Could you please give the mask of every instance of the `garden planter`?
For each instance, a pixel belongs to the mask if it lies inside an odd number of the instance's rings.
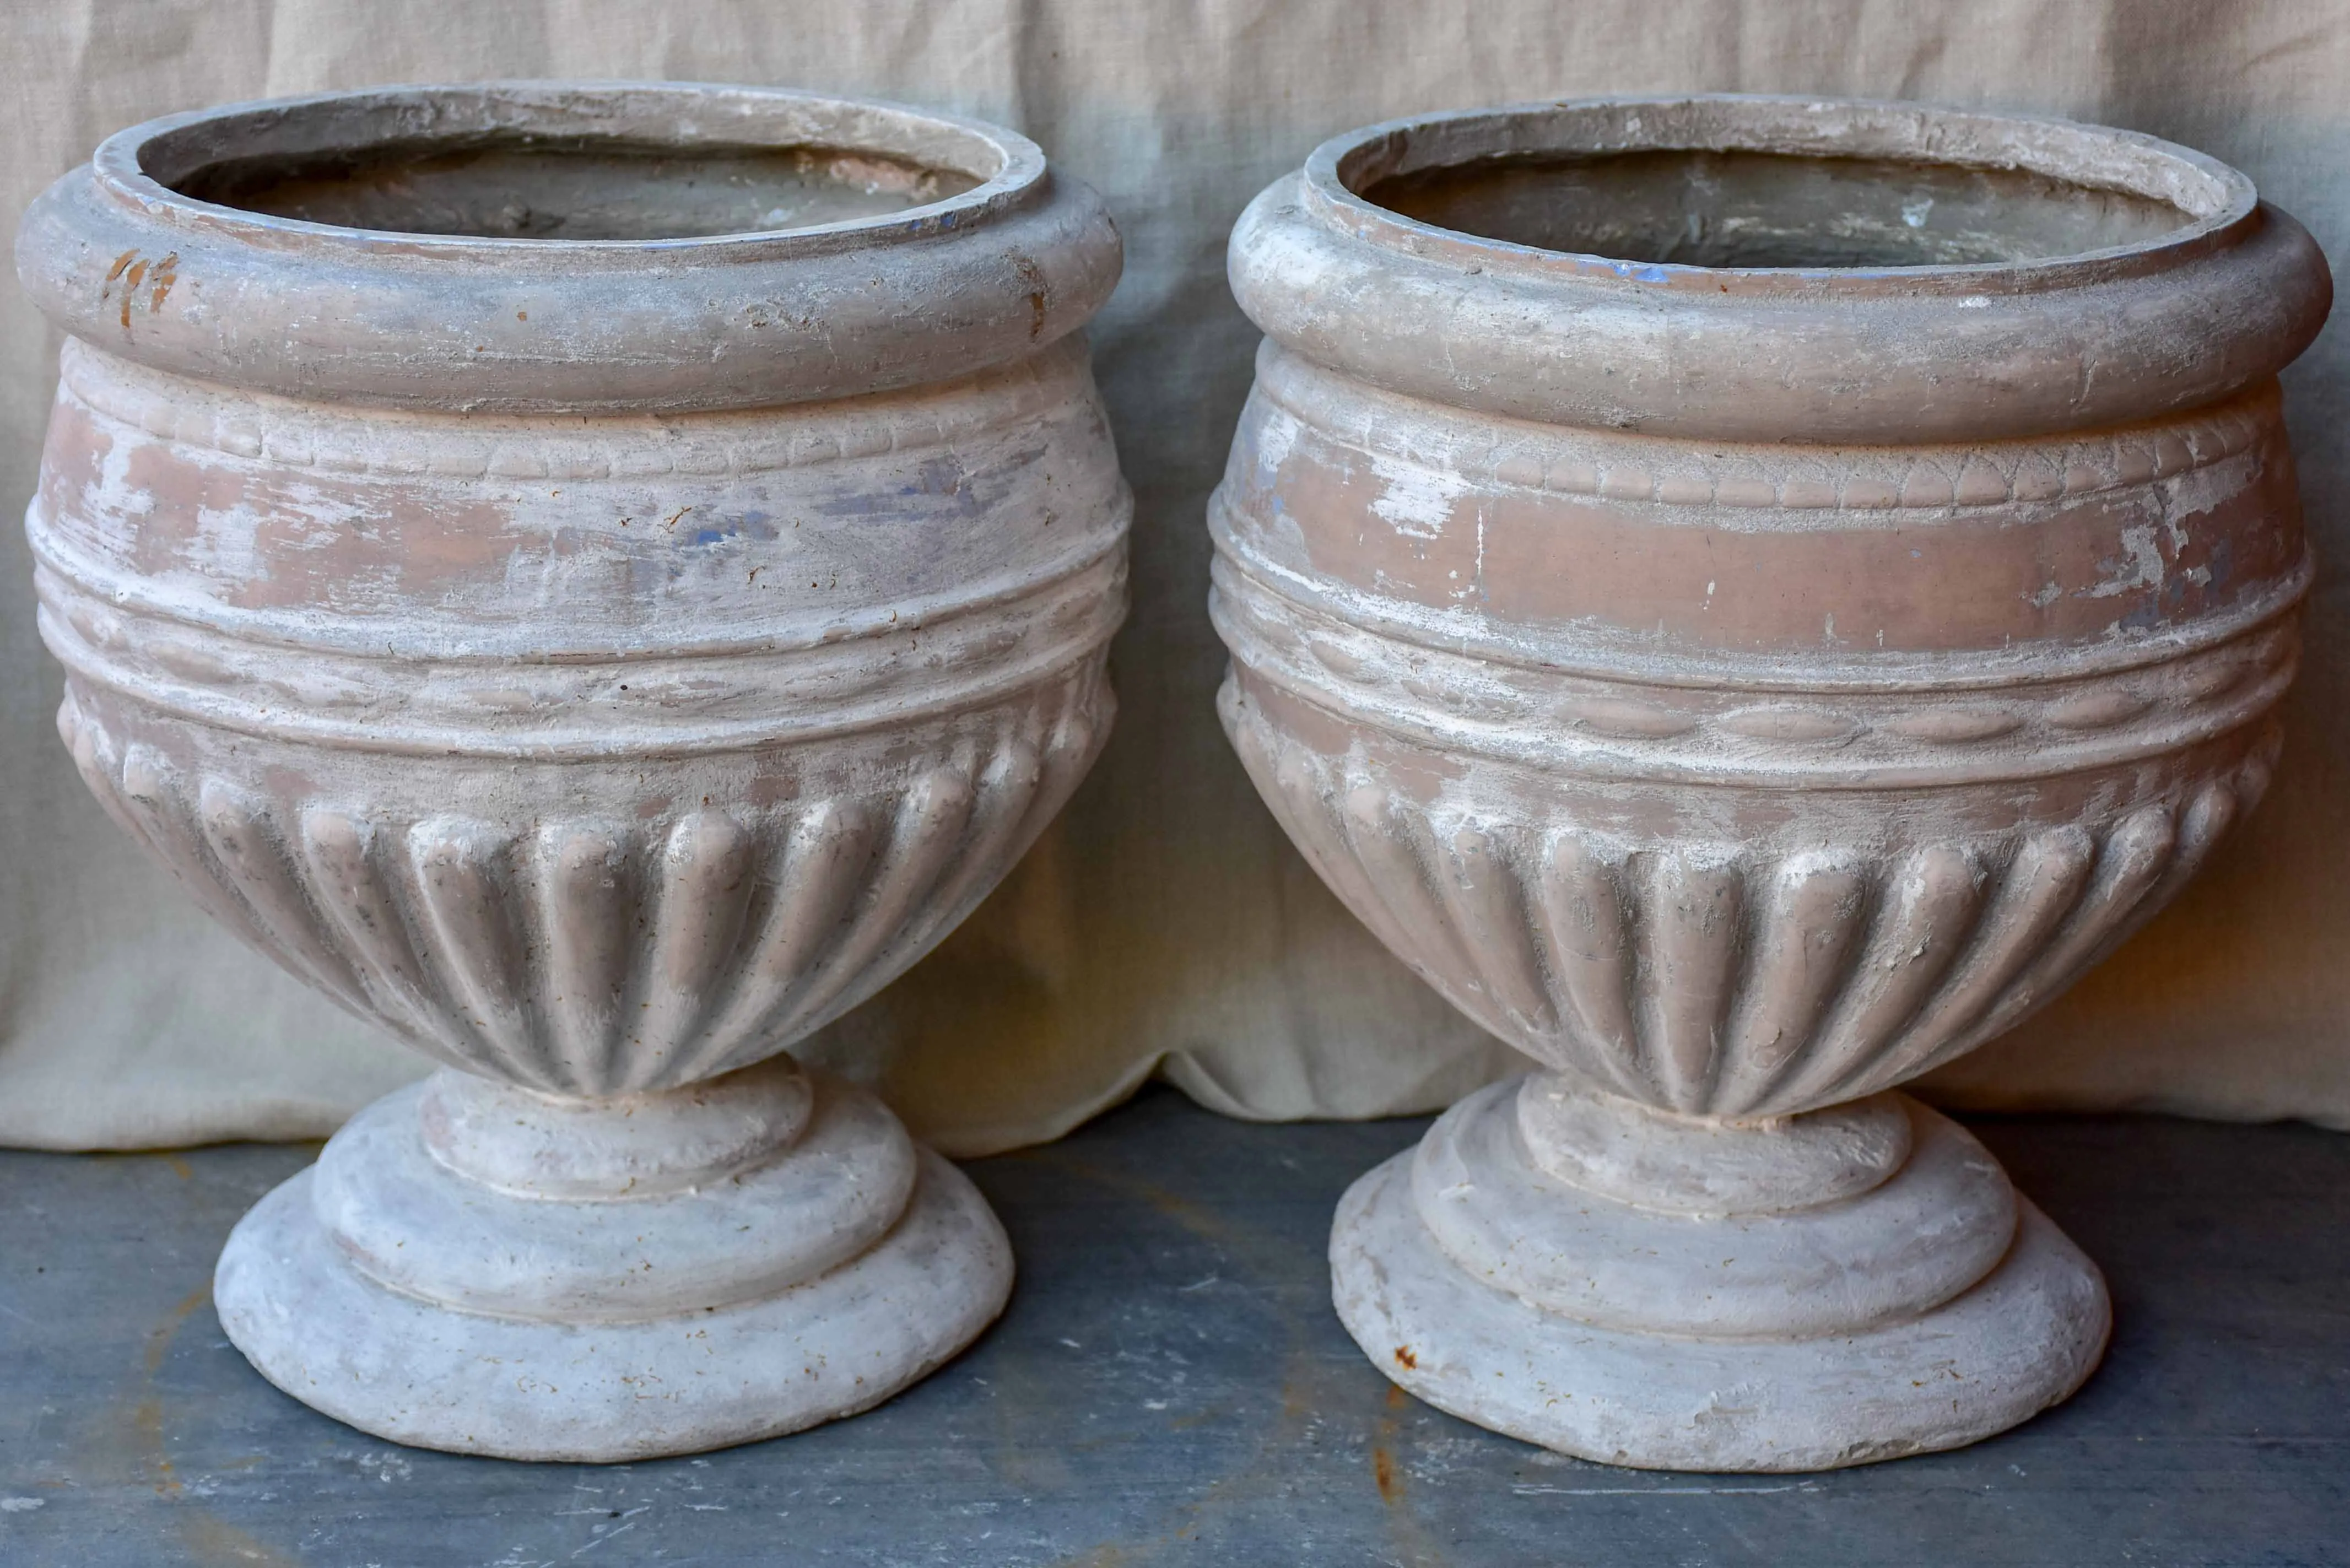
[[[1106,647],[1122,613],[1128,503],[1078,329],[1110,293],[1121,253],[1098,201],[1015,134],[888,106],[728,87],[502,84],[351,93],[178,116],[121,132],[35,203],[18,242],[22,280],[68,337],[39,494],[28,514],[46,639],[68,672],[59,727],[98,799],[219,919],[296,974],[443,1064],[363,1113],[239,1225],[220,1262],[215,1299],[228,1335],[279,1387],[372,1434],[432,1448],[537,1459],[612,1459],[692,1450],[794,1429],[874,1405],[956,1353],[1002,1309],[1013,1274],[1005,1237],[977,1191],[865,1093],[780,1054],[898,975],[953,927],[1006,871],[1087,772],[1112,718]]]
[[[1337,1310],[1367,1355],[1402,1386],[1461,1417],[1577,1456],[1638,1466],[1781,1471],[1848,1464],[1976,1440],[2064,1397],[2093,1370],[2110,1321],[2100,1275],[1966,1132],[1892,1087],[1977,1045],[2048,1000],[2173,897],[2268,783],[2309,571],[2275,376],[2314,337],[2330,302],[2326,269],[2308,236],[2227,167],[2150,138],[2059,122],[1883,104],[1703,97],[1590,101],[1403,120],[1336,139],[1248,208],[1230,246],[1234,292],[1268,339],[1212,516],[1215,621],[1233,658],[1221,705],[1235,747],[1267,804],[1338,898],[1424,980],[1542,1070],[1471,1096],[1344,1198],[1330,1246]]]

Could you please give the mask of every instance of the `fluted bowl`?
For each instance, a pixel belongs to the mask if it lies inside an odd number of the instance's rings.
[[[177,117],[122,132],[36,203],[18,244],[19,275],[69,337],[30,534],[44,638],[68,672],[59,725],[96,796],[213,915],[292,971],[440,1061],[536,1090],[582,1096],[672,1087],[758,1061],[853,1006],[922,955],[996,883],[1076,787],[1111,722],[1106,649],[1122,612],[1128,503],[1077,330],[1116,282],[1119,246],[1097,201],[1010,132],[911,110],[764,89],[516,83],[350,94]]]
[[[2168,900],[2268,784],[2310,570],[2274,378],[2324,320],[2331,288],[2314,245],[2238,173],[2189,151],[2123,131],[1901,105],[1704,97],[1604,100],[1404,120],[1334,140],[1250,207],[1231,243],[1234,293],[1269,337],[1211,516],[1215,621],[1233,657],[1222,711],[1242,760],[1276,816],[1345,905],[1448,1000],[1513,1046],[1589,1086],[1680,1113],[1767,1118],[1835,1104],[1911,1077],[1989,1039],[2050,998]]]

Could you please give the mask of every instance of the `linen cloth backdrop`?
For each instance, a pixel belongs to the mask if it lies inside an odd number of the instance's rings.
[[[1137,501],[1133,614],[1113,656],[1122,714],[1107,754],[1072,806],[1000,891],[931,959],[803,1051],[879,1085],[920,1133],[962,1155],[1055,1137],[1159,1071],[1212,1108],[1247,1116],[1365,1116],[1431,1108],[1518,1063],[1392,961],[1305,869],[1231,757],[1211,708],[1225,658],[1207,622],[1204,507],[1251,377],[1255,335],[1225,290],[1223,242],[1243,203],[1332,133],[1404,113],[1591,93],[1704,89],[1894,96],[2065,115],[2157,132],[2237,164],[2339,258],[2350,256],[2350,4],[2336,0],[0,0],[0,223],[118,127],[212,103],[380,83],[521,76],[735,80],[889,98],[1012,125],[1107,197],[1128,242],[1126,280],[1094,330],[1097,369]],[[0,286],[0,1142],[53,1147],[142,1147],[223,1138],[316,1137],[424,1065],[214,929],[88,800],[52,729],[61,678],[35,635],[29,558],[12,519],[32,492],[57,343],[16,289]],[[2057,1005],[1932,1082],[1943,1100],[1973,1106],[2149,1107],[2232,1118],[2303,1117],[2350,1128],[2350,331],[2338,322],[2287,378],[2291,422],[2321,566],[2284,763],[2270,798],[2183,901]]]

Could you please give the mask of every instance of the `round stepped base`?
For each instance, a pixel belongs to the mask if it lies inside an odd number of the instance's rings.
[[[389,1096],[337,1136],[319,1163],[272,1191],[235,1228],[218,1264],[214,1298],[227,1335],[270,1382],[317,1409],[380,1438],[422,1448],[531,1460],[621,1461],[699,1451],[795,1431],[876,1406],[951,1358],[1000,1314],[1013,1282],[1012,1252],[999,1223],[969,1179],[937,1155],[910,1147],[903,1204],[878,1228],[844,1190],[837,1199],[847,1231],[879,1230],[842,1259],[805,1209],[809,1197],[844,1187],[829,1176],[844,1163],[893,1168],[899,1157],[874,1145],[874,1127],[905,1137],[878,1102],[847,1085],[818,1078],[806,1127],[766,1162],[650,1198],[576,1201],[517,1195],[456,1172],[426,1150],[419,1110],[432,1085]],[[369,1251],[423,1252],[411,1277],[471,1282],[504,1309],[494,1314],[393,1289]],[[404,1246],[387,1242],[407,1216],[471,1212],[474,1225],[411,1231]],[[817,1272],[776,1286],[769,1262],[810,1257]],[[611,1264],[600,1288],[583,1263],[600,1247]],[[631,1217],[642,1221],[637,1245],[618,1235]],[[544,1282],[538,1308],[527,1304],[533,1281]]]
[[[1742,1251],[1765,1257],[1800,1254],[1806,1236],[1834,1240],[1851,1272],[1866,1276],[1881,1256],[1895,1281],[1932,1277],[1918,1260],[1918,1197],[1949,1183],[1956,1142],[1976,1172],[1996,1174],[1995,1162],[1962,1128],[1908,1101],[1918,1149],[1877,1189],[1807,1209],[1723,1217],[1634,1207],[1559,1181],[1524,1147],[1513,1113],[1517,1084],[1472,1095],[1439,1121],[1425,1142],[1358,1179],[1340,1203],[1331,1243],[1335,1305],[1352,1335],[1388,1376],[1424,1400],[1468,1421],[1586,1459],[1639,1468],[1710,1471],[1802,1471],[1843,1467],[1968,1444],[2011,1427],[2071,1395],[2096,1366],[2110,1330],[2110,1302],[2096,1267],[2029,1201],[1976,1208],[1944,1227],[1953,1254],[1982,1254],[1981,1226],[2012,1224],[1981,1273],[1908,1312],[1887,1311],[1882,1290],[1848,1289],[1841,1298],[1876,1319],[1823,1326],[1818,1292],[1770,1298],[1721,1285]],[[1593,1291],[1607,1298],[1653,1289],[1658,1258],[1686,1271],[1674,1334],[1631,1325],[1623,1314],[1579,1306],[1581,1317],[1496,1284]],[[1522,1231],[1521,1256],[1466,1266],[1427,1221],[1427,1205],[1500,1202]],[[1524,1201],[1535,1183],[1549,1186],[1549,1219]]]

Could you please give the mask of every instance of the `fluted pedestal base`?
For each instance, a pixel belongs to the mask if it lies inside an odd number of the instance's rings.
[[[1758,1128],[1687,1123],[1539,1077],[1481,1090],[1441,1117],[1420,1145],[1359,1179],[1340,1202],[1330,1250],[1339,1316],[1380,1369],[1409,1391],[1464,1419],[1585,1459],[1642,1468],[1751,1472],[1828,1469],[1964,1445],[2014,1425],[2073,1393],[2098,1362],[2110,1327],[2109,1300],[2098,1271],[2041,1212],[2015,1196],[1990,1155],[1957,1125],[1898,1094]]]
[[[272,1383],[316,1408],[380,1438],[431,1449],[526,1459],[616,1461],[691,1452],[787,1433],[877,1405],[953,1356],[1002,1312],[1013,1278],[1011,1251],[997,1220],[966,1177],[910,1140],[879,1101],[837,1080],[802,1075],[785,1058],[695,1088],[596,1105],[553,1101],[446,1073],[376,1103],[331,1140],[318,1163],[265,1197],[234,1231],[215,1273],[215,1303],[229,1337]]]

